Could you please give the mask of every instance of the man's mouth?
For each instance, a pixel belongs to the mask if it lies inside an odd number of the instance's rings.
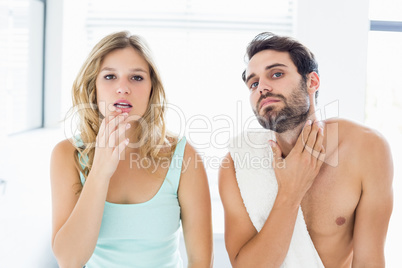
[[[279,102],[280,100],[273,98],[268,97],[264,99],[260,102],[259,107],[259,109],[263,108],[263,106],[269,105],[273,103]]]

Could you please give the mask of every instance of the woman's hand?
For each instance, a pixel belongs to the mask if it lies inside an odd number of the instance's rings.
[[[273,141],[269,142],[273,152],[273,164],[278,184],[278,195],[283,193],[286,197],[290,197],[292,204],[299,205],[305,194],[309,189],[313,183],[320,169],[325,158],[325,150],[323,146],[323,130],[316,121],[313,125],[310,120],[308,120],[301,133],[294,147],[286,158],[282,158],[282,153],[278,144]]]
[[[122,155],[130,140],[126,136],[126,131],[132,126],[127,122],[128,114],[123,112],[123,115],[119,109],[114,112],[114,115],[103,118],[96,140],[96,145],[93,163],[91,171],[97,172],[97,173],[110,179],[110,177],[114,174]]]

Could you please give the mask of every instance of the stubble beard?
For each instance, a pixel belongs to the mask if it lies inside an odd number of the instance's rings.
[[[275,111],[275,108],[271,105],[263,109],[263,115],[259,114],[256,108],[253,109],[254,112],[260,125],[266,129],[269,129],[278,133],[282,133],[295,128],[306,121],[309,115],[310,109],[310,104],[309,97],[307,91],[307,86],[305,81],[302,78],[298,87],[292,91],[292,93],[287,99],[282,95],[273,94],[269,92],[266,94],[261,96],[259,101],[257,103],[257,107],[262,99],[269,97],[276,97],[281,99],[284,103],[285,107],[278,111]]]

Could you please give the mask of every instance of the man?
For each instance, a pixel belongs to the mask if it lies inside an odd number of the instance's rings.
[[[392,181],[393,167],[389,146],[382,136],[373,130],[343,119],[332,119],[318,122],[315,113],[315,102],[320,84],[317,64],[313,54],[304,46],[292,38],[279,36],[269,33],[262,33],[255,37],[247,48],[248,64],[242,78],[249,89],[251,106],[259,122],[267,131],[250,135],[245,133],[236,138],[222,162],[219,177],[219,189],[225,213],[225,244],[233,267],[336,267],[385,267],[384,245],[393,203]],[[272,165],[268,166],[262,161],[258,167],[252,155],[258,156],[260,160],[271,160]]]

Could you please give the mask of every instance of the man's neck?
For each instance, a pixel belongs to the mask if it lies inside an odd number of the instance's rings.
[[[282,133],[275,133],[276,139],[277,142],[280,147],[282,152],[282,156],[285,157],[288,155],[295,145],[298,139],[298,138],[304,127],[306,122],[302,122],[296,127],[292,129]],[[316,121],[316,118],[314,115],[307,119],[311,120],[313,124],[315,119]]]

